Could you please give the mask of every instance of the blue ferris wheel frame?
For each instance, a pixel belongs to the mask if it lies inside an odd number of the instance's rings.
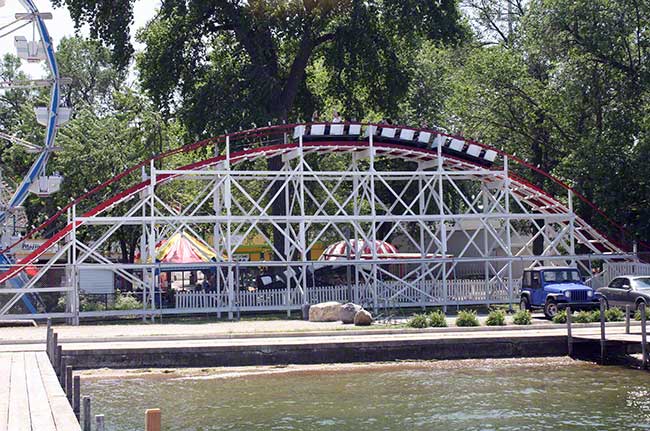
[[[0,225],[4,222],[8,212],[22,205],[28,197],[30,186],[44,173],[54,147],[55,139],[57,131],[57,120],[59,113],[59,108],[61,97],[61,86],[58,66],[55,55],[53,43],[43,18],[40,14],[33,0],[19,0],[29,14],[33,14],[35,23],[45,49],[46,59],[51,76],[52,84],[48,119],[43,151],[39,155],[30,168],[28,172],[12,196],[5,211],[0,211]]]

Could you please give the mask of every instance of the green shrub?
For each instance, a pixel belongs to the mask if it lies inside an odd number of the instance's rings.
[[[582,310],[577,313],[573,319],[574,323],[589,323],[593,322],[593,315],[592,313],[588,311]]]
[[[555,323],[562,324],[567,322],[567,314],[566,310],[561,310],[563,311],[559,311],[552,319],[553,323]]]
[[[138,309],[142,308],[142,304],[136,298],[129,294],[124,295],[122,294],[118,294],[115,299],[114,310],[131,310]]]
[[[480,325],[476,314],[476,311],[472,310],[461,310],[458,314],[456,321],[456,326],[461,327],[472,327]]]
[[[639,321],[641,321],[641,314],[639,310],[637,310],[634,315],[634,320]]]
[[[426,314],[414,314],[407,322],[407,326],[413,328],[424,328],[428,327],[429,323],[429,320]]]
[[[519,310],[514,314],[513,319],[513,323],[517,325],[530,325],[532,322],[532,316],[529,310]]]
[[[65,312],[66,306],[66,296],[64,295],[62,295],[58,298],[57,303],[55,310],[57,312]],[[639,319],[637,320],[640,320],[640,316]]]
[[[505,321],[506,319],[506,312],[500,309],[490,311],[486,323],[487,326],[503,326],[507,323]]]
[[[428,326],[433,327],[447,327],[447,323],[445,314],[442,311],[438,310],[437,311],[433,311],[428,314]]]
[[[600,322],[600,310],[598,309],[596,310],[592,310],[591,313],[591,322]]]
[[[615,307],[607,310],[606,309],[605,316],[606,320],[611,322],[622,321],[623,321],[625,317],[625,313],[622,309]]]
[[[106,308],[104,303],[100,302],[84,300],[80,300],[80,311],[105,311]]]

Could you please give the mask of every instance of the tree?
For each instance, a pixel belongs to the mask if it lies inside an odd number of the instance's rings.
[[[439,102],[443,126],[522,156],[536,166],[561,178],[600,207],[617,222],[632,230],[638,239],[650,239],[647,198],[650,193],[646,179],[636,173],[647,162],[648,86],[648,41],[645,33],[650,17],[649,6],[642,2],[544,0],[527,2],[521,7],[513,0],[473,0],[467,2],[475,13],[474,27],[479,29],[476,41],[453,51],[446,49],[437,52],[433,64],[444,69],[451,89]],[[591,206],[576,201],[576,209],[581,216],[616,239],[624,239],[622,232],[597,214]],[[566,194],[541,176],[526,174],[531,181],[546,190],[562,192],[559,199],[566,199]],[[503,25],[503,5],[509,5],[514,14],[510,30]],[[436,68],[424,62],[424,71]]]

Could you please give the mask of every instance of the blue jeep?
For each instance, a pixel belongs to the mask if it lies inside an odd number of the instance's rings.
[[[600,294],[596,293],[592,288],[584,284],[577,269],[570,267],[537,267],[524,270],[520,303],[520,309],[525,310],[543,309],[545,316],[550,319],[569,304],[573,310],[590,310],[599,308],[599,302]]]

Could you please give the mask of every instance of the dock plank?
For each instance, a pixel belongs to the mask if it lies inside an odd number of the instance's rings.
[[[9,402],[8,429],[12,431],[32,431],[31,420],[29,412],[29,404],[25,371],[24,353],[15,353],[12,355],[11,380],[11,384]]]
[[[57,431],[81,431],[80,425],[69,403],[65,394],[58,381],[58,379],[45,353],[37,352],[36,358],[49,402],[51,410],[54,414],[54,420]]]
[[[56,427],[54,421],[53,414],[37,361],[36,354],[32,352],[24,353],[27,384],[27,388],[29,397],[29,404],[32,429],[40,431],[56,431]]]
[[[2,354],[0,357],[0,431],[8,431],[8,415],[9,407],[11,366],[12,364],[12,354]]]
[[[617,333],[612,334],[607,334],[605,339],[609,342],[620,342],[627,343],[640,344],[642,340],[641,334],[633,334]],[[600,334],[586,334],[584,335],[580,335],[573,337],[579,340],[600,341]]]

